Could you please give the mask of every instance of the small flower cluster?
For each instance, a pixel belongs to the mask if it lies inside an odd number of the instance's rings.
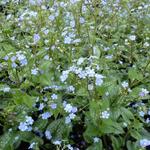
[[[22,67],[27,65],[28,63],[28,61],[26,55],[25,56],[26,53],[22,51],[19,51],[15,53],[15,54],[11,52],[12,53],[7,54],[4,58],[4,60],[9,61],[10,60],[12,68],[15,68],[21,66]]]
[[[139,94],[140,97],[143,97],[148,95],[149,93],[149,91],[147,89],[143,88],[142,88]]]
[[[63,104],[65,112],[70,114],[65,118],[65,123],[68,124],[72,121],[70,120],[72,120],[76,117],[75,113],[77,112],[77,107],[73,107],[71,104],[67,104],[65,101]]]
[[[109,108],[106,108],[108,109],[100,113],[100,118],[105,119],[109,119],[110,115]]]
[[[95,78],[95,83],[97,86],[101,86],[103,82],[103,78],[106,78],[102,75],[95,72],[99,70],[99,66],[96,67],[96,71],[91,66],[85,67],[85,69],[80,68],[82,67],[78,67],[84,62],[85,58],[81,58],[83,57],[79,58],[77,62],[77,66],[75,65],[71,66],[68,70],[63,71],[61,76],[60,77],[61,82],[65,82],[69,76],[69,73],[73,73],[77,75],[80,79],[91,78]],[[87,60],[91,61],[91,58],[90,58]]]
[[[5,93],[10,92],[10,89],[12,89],[8,86],[4,86],[0,88],[0,91],[3,91]]]
[[[41,114],[42,119],[44,119],[44,120],[49,118],[53,115],[49,112],[44,112],[46,113]]]
[[[132,92],[132,91],[129,86],[129,83],[127,81],[123,81],[121,84],[123,88],[124,89],[128,91],[128,92]]]
[[[37,75],[39,73],[39,69],[37,68],[33,68],[35,69],[31,69],[31,75]]]
[[[20,122],[19,127],[18,126],[19,130],[24,131],[31,131],[32,129],[31,125],[34,123],[34,119],[33,121],[32,117],[28,116],[24,117],[26,118],[25,122]]]
[[[34,147],[37,143],[36,142],[32,142],[28,148],[29,149],[33,149]]]
[[[141,141],[140,139],[140,146],[144,148],[148,146],[150,146],[150,140],[146,139],[142,139]]]
[[[46,130],[45,133],[46,138],[49,140],[52,138],[51,132],[48,130]]]

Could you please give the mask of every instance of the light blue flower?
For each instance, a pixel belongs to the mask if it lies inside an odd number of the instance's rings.
[[[71,120],[69,116],[68,115],[65,119],[65,123],[68,124],[72,121]]]
[[[34,34],[33,38],[34,40],[35,45],[40,39],[40,35],[38,34]]]
[[[44,120],[50,118],[51,117],[51,113],[50,112],[46,112],[41,115],[42,116],[42,120],[43,118]]]
[[[55,103],[53,103],[49,106],[53,109],[56,109],[57,108],[57,104]]]

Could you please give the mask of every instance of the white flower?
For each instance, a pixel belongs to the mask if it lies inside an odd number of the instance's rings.
[[[74,4],[78,2],[80,0],[70,0],[70,3]]]
[[[39,34],[34,34],[33,38],[34,40],[35,45],[40,39],[40,38]]]
[[[13,62],[11,66],[13,67],[11,68],[16,68],[17,66],[17,64]]]
[[[25,55],[21,54],[17,54],[17,57],[19,61],[24,60],[26,58]]]
[[[94,143],[98,143],[100,140],[100,138],[96,137],[94,137],[93,141],[94,139]]]
[[[128,82],[124,81],[125,82],[121,82],[123,83],[121,84],[123,88],[128,88],[129,84],[128,86]]]
[[[29,0],[29,3],[32,5],[37,5],[35,4],[41,5],[41,4],[43,0]]]
[[[50,21],[54,21],[55,20],[55,16],[53,15],[51,15],[48,17]]]
[[[16,56],[13,56],[10,58],[13,63],[17,58],[16,57]]]
[[[80,17],[80,20],[79,20],[81,24],[85,23],[85,19],[82,17]]]
[[[129,38],[131,41],[135,41],[136,37],[135,35],[130,35]]]
[[[61,82],[67,81],[66,80],[68,77],[69,73],[68,69],[67,71],[63,71],[61,76],[60,77]]]
[[[37,4],[35,2],[35,0],[29,0],[29,4],[33,5]]]
[[[127,127],[128,125],[125,121],[123,124],[124,127]]]
[[[97,74],[95,75],[96,79],[95,83],[97,86],[101,86],[102,85],[104,76],[100,75],[101,74]]]
[[[109,96],[109,92],[106,92],[105,95],[108,96]]]
[[[74,43],[78,43],[81,42],[81,39],[76,39],[72,42]]]
[[[50,112],[46,112],[41,115],[42,117],[42,119],[49,119],[47,118],[51,117],[51,113]]]
[[[113,57],[113,55],[108,55],[104,57],[107,59],[112,59]]]
[[[46,138],[49,140],[52,138],[50,131],[46,130],[45,133]]]
[[[34,141],[33,144],[32,142],[28,148],[29,149],[33,149],[33,148],[36,143]]]
[[[83,70],[84,71],[80,71],[78,74],[79,78],[84,79],[86,78],[87,74],[87,72]]]
[[[63,2],[60,2],[60,7],[66,7],[67,4]]]
[[[45,60],[49,60],[50,59],[48,55],[45,55],[44,58]]]
[[[23,122],[20,122],[19,127],[18,126],[19,130],[23,131],[27,131],[28,128],[27,123]]]
[[[66,36],[64,39],[64,43],[66,44],[70,44],[72,40],[69,36]]]
[[[80,57],[77,62],[77,65],[80,65],[84,62],[85,58],[81,57]]]
[[[42,32],[46,35],[49,33],[49,30],[47,29]]]
[[[33,117],[27,116],[26,117],[26,121],[27,125],[32,125],[34,121],[32,118]]]
[[[141,117],[144,117],[145,113],[144,111],[140,111],[139,114]]]
[[[94,77],[95,76],[95,72],[94,69],[87,68],[89,69],[87,70],[86,71],[87,75],[90,77]]]
[[[42,104],[41,102],[40,105],[38,109],[39,110],[43,110],[44,106],[43,102]]]
[[[146,139],[142,139],[141,141],[140,139],[140,146],[144,148],[145,147],[150,145],[150,140]]]
[[[148,117],[145,122],[148,124],[150,123],[150,119]]]
[[[72,108],[71,104],[66,104],[65,108],[64,109],[65,111],[70,113],[71,112],[73,107]]]
[[[78,109],[76,108],[78,107],[72,107],[72,108],[71,112],[74,113],[76,113]]]
[[[145,42],[143,46],[145,47],[149,47],[149,43],[147,42]]]
[[[70,113],[72,114],[69,114],[70,119],[74,119],[76,115],[74,113]]]
[[[19,138],[19,136],[16,136],[15,138],[16,142]]]
[[[107,111],[103,111],[102,113],[101,111],[100,117],[104,119],[108,119],[110,117],[110,113]]]
[[[36,68],[34,69],[32,69],[31,72],[32,75],[37,75],[38,74],[38,70],[40,69]]]
[[[4,87],[3,90],[3,92],[9,92],[10,91],[10,87]]]
[[[67,146],[68,150],[74,150],[72,146],[69,144]]]
[[[69,124],[71,121],[70,117],[68,115],[65,119],[65,124]]]
[[[49,106],[53,109],[56,109],[57,108],[57,104],[53,103]]]
[[[21,60],[20,61],[21,66],[23,66],[27,65],[28,62],[26,58]]]
[[[94,87],[93,84],[89,84],[88,87],[88,88],[89,91],[93,90]]]
[[[74,28],[75,26],[75,21],[73,19],[70,23],[70,26]]]
[[[55,100],[59,97],[55,94],[52,94],[51,96],[52,100]]]
[[[147,114],[150,115],[150,109]]]
[[[10,57],[6,55],[3,59],[7,61],[9,58]]]
[[[67,91],[69,92],[73,92],[74,94],[75,88],[73,86],[69,86],[68,88],[67,86]]]
[[[149,91],[147,89],[143,88],[142,87],[140,94],[139,92],[139,96],[143,97],[149,94]]]
[[[60,145],[62,141],[58,140],[56,140],[52,142],[54,143],[52,144],[56,145]]]
[[[49,98],[45,97],[44,96],[43,101],[47,102],[49,100],[47,99]]]

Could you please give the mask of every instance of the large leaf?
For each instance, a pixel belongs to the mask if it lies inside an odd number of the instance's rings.
[[[99,135],[100,133],[96,126],[89,122],[86,129],[84,133],[84,138],[88,143],[89,141],[89,143],[93,141],[93,137],[95,137]]]
[[[98,143],[95,143],[88,147],[87,150],[103,150],[103,147],[101,139]]]
[[[15,142],[15,138],[17,134],[13,132],[5,132],[5,134],[3,134],[0,138],[0,149],[3,150],[13,150],[13,145]]]
[[[20,105],[21,104],[25,104],[29,107],[32,108],[33,105],[35,101],[35,98],[30,96],[27,94],[23,92],[19,91],[15,91],[15,94],[13,95],[13,99],[16,104]]]
[[[122,117],[123,117],[124,121],[129,123],[131,119],[134,119],[134,115],[133,114],[130,110],[123,107],[120,108],[120,109]]]
[[[141,74],[137,69],[133,68],[131,68],[130,70],[129,68],[128,74],[129,78],[133,80],[137,79],[138,80],[142,80],[143,78],[142,72]]]
[[[63,139],[68,137],[69,133],[71,130],[71,126],[67,126],[64,121],[64,119],[60,119],[56,120],[52,122],[48,125],[47,130],[49,130],[52,134],[53,139],[62,139],[63,137]]]

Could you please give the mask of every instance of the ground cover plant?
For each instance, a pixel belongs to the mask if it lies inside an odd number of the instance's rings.
[[[150,0],[0,0],[0,150],[95,150],[139,150],[150,149],[150,52],[149,48],[150,36],[150,16],[149,12]]]

